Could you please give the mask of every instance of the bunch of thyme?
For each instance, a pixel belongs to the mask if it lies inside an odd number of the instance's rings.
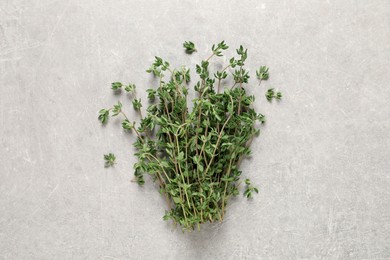
[[[134,145],[138,161],[134,166],[135,179],[140,185],[144,184],[144,175],[148,173],[158,184],[161,192],[165,197],[168,209],[162,219],[166,220],[170,219],[179,224],[185,229],[193,229],[203,223],[223,220],[227,203],[231,197],[240,194],[239,187],[241,183],[247,184],[243,195],[250,198],[253,192],[258,192],[249,179],[241,180],[239,165],[243,157],[250,155],[251,151],[249,147],[251,141],[260,131],[256,126],[256,122],[265,123],[265,115],[257,113],[252,106],[255,96],[247,95],[245,89],[249,79],[249,73],[244,67],[247,57],[247,50],[241,46],[236,50],[237,56],[229,59],[229,63],[220,70],[210,74],[209,61],[216,56],[222,56],[228,45],[223,41],[212,46],[211,55],[196,66],[196,72],[200,78],[194,86],[197,96],[193,101],[192,111],[188,107],[188,85],[191,80],[190,69],[183,67],[179,69],[172,68],[168,62],[159,57],[155,57],[155,61],[147,71],[159,79],[159,84],[156,89],[147,89],[150,103],[146,110],[147,114],[143,117],[141,111],[142,104],[140,99],[134,98],[132,102],[135,110],[139,111],[141,117],[140,124],[130,121],[122,109],[120,101],[110,109],[99,110],[99,119],[104,125],[110,116],[123,116],[122,126],[124,130],[134,132],[137,136]],[[119,82],[113,82],[112,89],[117,91],[123,88],[127,92],[133,93],[136,88],[134,84],[125,85]],[[255,75],[261,81],[269,78],[268,67],[261,66]],[[222,89],[222,83],[228,76],[229,69],[232,70],[233,86]],[[185,42],[183,46],[188,54],[196,50],[193,42]],[[267,99],[272,99],[275,95],[273,91],[268,93]],[[112,160],[105,165],[113,165],[113,156],[106,158]],[[280,100],[282,94],[278,94],[274,97]]]

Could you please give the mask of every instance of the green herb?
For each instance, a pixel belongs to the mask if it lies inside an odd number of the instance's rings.
[[[130,84],[126,86],[125,87],[125,91],[128,92],[133,93],[135,91],[136,87],[134,84]]]
[[[260,66],[259,70],[256,71],[256,75],[259,80],[267,80],[269,78],[269,74],[268,72],[269,68],[265,66]]]
[[[116,162],[115,163],[116,158],[114,154],[110,153],[106,155],[104,155],[105,165],[106,168],[109,167],[113,166]]]
[[[119,102],[117,104],[113,106],[112,112],[112,116],[116,116],[120,113],[121,113],[122,106],[121,102],[117,101]]]
[[[108,120],[109,116],[109,110],[103,109],[102,108],[99,112],[99,114],[98,119],[103,123],[101,124],[106,124]]]
[[[135,155],[138,159],[134,166],[135,181],[142,186],[145,182],[144,175],[148,174],[158,183],[160,193],[164,196],[167,203],[167,210],[163,220],[171,220],[186,229],[193,229],[208,221],[222,221],[230,198],[239,195],[242,171],[238,168],[243,159],[251,154],[250,146],[252,139],[260,133],[257,124],[265,122],[265,115],[256,112],[252,104],[255,102],[255,96],[246,94],[250,77],[249,71],[244,68],[248,53],[242,45],[236,51],[236,55],[228,59],[228,64],[224,65],[221,70],[210,72],[209,61],[213,56],[222,56],[229,46],[223,41],[212,46],[210,56],[195,66],[196,75],[200,76],[198,81],[192,82],[189,67],[172,68],[168,62],[159,57],[155,57],[154,61],[147,71],[158,79],[156,88],[147,89],[149,103],[146,109],[146,117],[142,116],[142,102],[135,95],[131,95],[133,107],[139,114],[139,123],[131,122],[123,111],[122,103],[118,102],[112,108],[100,110],[98,118],[103,124],[107,122],[110,110],[112,116],[123,115],[122,128],[126,131],[131,131],[137,136],[134,145],[136,150]],[[258,190],[249,179],[245,179],[246,187],[242,194],[250,199]],[[262,65],[256,73],[259,82],[269,79],[268,68]],[[267,100],[281,100],[282,94],[271,89],[266,94]],[[196,93],[196,98],[191,101],[188,95],[190,81]],[[186,41],[183,45],[189,53],[195,50],[195,44]],[[124,88],[129,92],[135,92],[135,85],[129,85]],[[114,90],[120,89],[123,85],[118,82],[112,84]],[[234,82],[233,86],[226,86],[230,74]]]
[[[126,119],[122,121],[122,128],[125,130],[132,130],[134,127],[135,123],[129,123],[131,122],[127,119]]]
[[[120,88],[124,85],[122,83],[118,82],[113,82],[111,85],[113,90],[117,90],[122,89]]]
[[[248,198],[251,198],[253,193],[254,192],[258,193],[258,189],[256,187],[252,186],[250,180],[248,179],[245,180],[246,188],[243,195]]]
[[[197,51],[195,47],[195,44],[193,42],[189,41],[187,43],[187,41],[183,43],[183,47],[187,50],[185,51],[190,54],[196,51]]]
[[[134,109],[138,111],[139,111],[142,106],[141,99],[135,99],[132,101],[133,107]]]
[[[274,88],[270,88],[272,89],[268,89],[265,95],[267,100],[270,102],[272,102],[272,99],[277,99],[275,100],[280,101],[282,98],[282,93],[280,92],[275,92]]]
[[[155,99],[155,97],[157,93],[157,91],[153,89],[147,89],[148,97],[148,98],[150,101],[154,101]]]

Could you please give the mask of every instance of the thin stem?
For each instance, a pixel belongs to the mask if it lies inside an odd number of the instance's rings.
[[[215,54],[215,52],[213,52],[213,54],[209,56],[206,60],[206,62],[210,60]]]
[[[168,209],[171,209],[172,208],[171,203],[168,196],[166,192],[164,190],[164,196],[166,200],[168,207]],[[157,176],[159,180],[160,186],[162,188],[164,187],[165,183],[161,177],[159,171]]]
[[[229,64],[220,72],[223,72],[232,65],[230,64]]]
[[[200,152],[199,157],[202,157],[202,152],[204,156],[204,160],[206,165],[208,164],[206,158],[206,156],[204,150],[206,142],[203,142],[203,144]],[[208,132],[208,125],[206,125],[205,132],[205,138],[207,138]]]
[[[218,86],[217,93],[219,93],[220,89],[221,82],[221,78],[219,78],[218,81]],[[221,72],[222,73],[228,68],[232,65],[230,64],[229,64],[224,68],[223,69]]]
[[[135,127],[135,125],[132,129],[137,135],[138,137],[142,142],[143,144],[144,142],[144,140],[140,134]],[[125,119],[129,121],[128,116],[127,118],[126,114],[122,111],[119,112],[125,117]]]
[[[262,79],[260,77],[258,86],[260,86],[260,85],[262,81]]]

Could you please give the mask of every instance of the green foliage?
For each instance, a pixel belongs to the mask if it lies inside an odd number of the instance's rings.
[[[134,166],[135,181],[141,185],[145,183],[144,174],[150,175],[158,184],[160,193],[166,198],[168,209],[162,219],[176,222],[185,229],[193,229],[208,221],[222,221],[230,198],[240,194],[241,172],[239,166],[242,160],[251,154],[250,143],[260,132],[257,125],[265,122],[265,116],[254,109],[255,96],[246,94],[249,81],[249,72],[244,68],[248,51],[242,45],[236,50],[237,56],[229,58],[227,65],[219,71],[210,72],[209,61],[213,56],[220,56],[229,47],[223,41],[212,46],[210,56],[196,65],[195,70],[200,79],[192,84],[196,92],[196,98],[189,101],[188,86],[191,79],[190,69],[185,67],[171,68],[168,62],[157,56],[147,71],[158,78],[158,87],[147,90],[149,103],[146,109],[146,117],[142,116],[142,105],[141,100],[132,95],[133,108],[139,113],[140,123],[131,123],[123,111],[122,105],[119,101],[112,109],[112,116],[123,114],[122,129],[136,133],[136,140],[133,144],[136,150],[135,155],[138,159]],[[250,198],[259,191],[251,183],[249,179],[245,179],[246,186],[243,192],[244,197]],[[268,78],[268,68],[263,66],[255,73],[260,81]],[[271,89],[266,96],[268,100],[281,99],[281,93]],[[99,113],[99,120],[106,124],[109,114],[109,110],[101,109]],[[230,74],[235,84],[230,87],[224,87],[220,82],[228,79]],[[182,45],[188,50],[196,49],[192,42],[186,42]],[[129,85],[124,88],[134,93],[135,86]],[[119,89],[123,84],[114,84]]]
[[[120,88],[124,85],[120,82],[113,82],[111,85],[113,90],[117,90],[122,89]]]
[[[122,121],[122,128],[125,130],[132,130],[134,127],[135,123],[131,123],[128,119],[126,119]]]
[[[157,93],[157,91],[153,89],[147,89],[148,97],[148,98],[150,101],[154,101],[155,99],[155,97]]]
[[[99,116],[98,117],[99,121],[103,122],[102,123],[102,124],[106,124],[108,120],[109,116],[109,110],[105,109],[101,109],[99,112]]]
[[[216,78],[220,80],[222,79],[226,79],[228,75],[226,71],[218,71],[214,74],[215,78]]]
[[[126,86],[125,87],[125,91],[131,93],[133,93],[134,92],[136,88],[135,84],[130,84]]]
[[[195,44],[193,42],[189,41],[187,42],[186,40],[183,44],[183,46],[185,49],[187,53],[191,54],[196,51],[197,51],[195,47]]]
[[[247,179],[245,180],[246,188],[243,194],[243,195],[248,198],[252,198],[253,194],[252,196],[253,192],[259,193],[257,192],[259,192],[257,188],[251,185],[251,183],[249,179]]]
[[[213,54],[215,54],[217,56],[222,56],[222,51],[228,49],[229,45],[228,47],[224,41],[223,41],[221,42],[216,45],[214,44],[212,47]]]
[[[267,80],[269,77],[269,72],[268,74],[269,68],[265,66],[260,66],[259,70],[256,71],[256,75],[259,80]]]
[[[114,154],[110,153],[105,155],[104,154],[105,166],[106,168],[109,167],[113,166],[116,162],[115,163],[116,158]]]
[[[282,98],[282,93],[280,92],[275,92],[274,88],[270,88],[272,89],[268,89],[265,95],[267,100],[270,102],[272,102],[273,99],[277,99],[275,100],[280,101]]]
[[[113,106],[112,112],[112,116],[117,116],[120,112],[121,114],[122,106],[121,101],[120,103],[119,100],[117,104]]]

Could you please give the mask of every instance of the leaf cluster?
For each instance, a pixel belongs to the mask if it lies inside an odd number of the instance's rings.
[[[109,167],[113,166],[116,162],[115,163],[116,159],[116,158],[114,154],[110,153],[105,155],[104,154],[105,166],[106,168]]]
[[[280,101],[282,98],[282,93],[278,91],[275,91],[274,88],[269,88],[271,89],[268,89],[265,95],[267,100],[270,102],[272,102],[273,99],[277,99],[275,100]]]
[[[186,52],[190,54],[196,51],[197,51],[195,47],[195,44],[193,42],[189,41],[185,41],[183,44],[184,49],[185,47]]]

